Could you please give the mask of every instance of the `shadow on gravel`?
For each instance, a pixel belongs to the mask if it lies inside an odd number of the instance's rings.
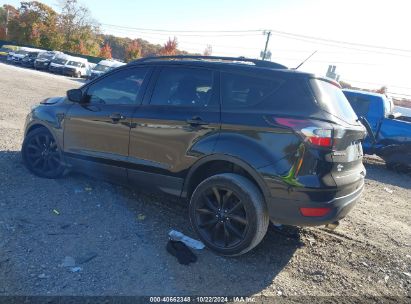
[[[364,163],[365,167],[367,171],[366,179],[374,180],[382,183],[400,187],[407,189],[411,189],[411,174],[400,173],[393,171],[387,169],[384,162],[374,162],[368,161]]]
[[[267,289],[275,293],[271,283],[288,263],[298,248],[302,246],[299,229],[286,227],[280,230],[271,227],[261,244],[251,252],[237,258],[227,258],[216,255],[207,249],[195,251],[199,261],[189,266],[180,265],[175,258],[166,252],[167,235],[170,229],[175,229],[195,238],[189,223],[186,205],[166,197],[139,192],[138,186],[134,189],[114,185],[77,174],[71,174],[59,180],[48,180],[35,177],[26,170],[21,162],[20,151],[0,151],[0,192],[2,199],[0,206],[0,233],[7,246],[7,256],[1,257],[8,262],[0,266],[0,281],[5,282],[3,294],[12,295],[46,295],[174,295],[252,295]],[[66,256],[73,257],[81,270],[74,272],[67,268],[59,266]],[[79,263],[87,256],[94,256],[90,261]]]

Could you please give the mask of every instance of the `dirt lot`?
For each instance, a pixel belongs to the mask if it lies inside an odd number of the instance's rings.
[[[378,159],[366,159],[367,177],[365,191],[362,200],[334,232],[320,228],[284,228],[279,231],[271,228],[263,242],[253,252],[237,258],[225,258],[217,256],[205,249],[197,252],[198,262],[189,266],[182,266],[165,251],[168,230],[174,228],[194,237],[188,223],[187,210],[183,203],[163,197],[142,193],[139,188],[129,189],[73,174],[59,180],[44,180],[29,174],[22,164],[20,153],[25,116],[31,107],[46,97],[64,94],[66,90],[80,85],[80,81],[0,64],[0,295],[251,295],[280,296],[301,295],[392,296],[405,301],[411,290],[411,177],[387,171]]]

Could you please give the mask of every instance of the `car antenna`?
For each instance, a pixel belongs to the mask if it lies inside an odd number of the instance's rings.
[[[303,61],[295,68],[293,69],[296,70],[300,67],[307,61],[316,53],[319,51],[317,50],[315,51],[308,57]]]

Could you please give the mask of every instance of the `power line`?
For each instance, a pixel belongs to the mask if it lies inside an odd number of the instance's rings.
[[[373,48],[387,50],[392,51],[407,52],[411,52],[411,50],[407,49],[394,48],[390,47],[380,46],[367,44],[350,42],[323,38],[304,35],[274,30],[270,30],[273,32],[279,34],[284,35],[301,38],[312,40],[316,40],[330,43],[350,45],[360,47]]]
[[[255,36],[259,36],[262,34],[258,33],[254,34],[250,33],[219,33],[211,34],[213,33],[207,34],[189,34],[183,33],[185,34],[178,34],[178,36],[191,37],[238,37]],[[174,32],[157,32],[144,30],[132,29],[127,29],[123,27],[119,27],[113,26],[111,27],[117,30],[127,31],[135,33],[144,33],[152,35],[164,36],[168,36],[168,37],[172,36]]]
[[[411,58],[411,56],[409,55],[402,54],[396,53],[391,53],[382,51],[374,50],[366,50],[348,46],[338,45],[333,44],[324,42],[317,42],[310,40],[302,38],[294,37],[289,36],[276,33],[273,33],[273,35],[277,35],[277,36],[289,39],[303,41],[303,42],[307,42],[313,44],[319,44],[328,46],[332,47],[345,48],[343,49],[355,50],[366,53],[373,53],[378,54],[395,56]]]
[[[262,30],[261,29],[255,30],[170,30],[158,29],[140,28],[124,26],[109,24],[107,24],[101,23],[101,25],[120,28],[145,31],[160,32],[175,33],[179,32],[188,33],[232,33],[253,32],[262,32]]]
[[[411,53],[411,49],[407,49],[388,47],[379,45],[375,45],[345,41],[305,35],[270,29],[266,31],[271,32],[279,35],[283,35],[296,38],[299,38],[336,44],[341,44],[359,47],[377,49],[391,51],[404,52]],[[106,24],[102,23],[102,25],[106,26],[119,28],[140,31],[140,32],[165,33],[205,33],[203,34],[191,34],[191,36],[214,36],[212,35],[203,35],[206,33],[250,33],[255,32],[257,36],[258,33],[264,31],[260,29],[236,30],[170,30],[158,29],[142,28],[123,26],[110,24]],[[237,36],[241,36],[244,34],[239,34]]]

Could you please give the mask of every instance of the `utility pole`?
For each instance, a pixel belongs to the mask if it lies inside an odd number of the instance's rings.
[[[262,56],[262,60],[266,60],[265,59],[267,56],[267,49],[269,41],[271,35],[271,31],[265,31],[264,30],[263,35],[267,35],[267,37],[264,50]]]

